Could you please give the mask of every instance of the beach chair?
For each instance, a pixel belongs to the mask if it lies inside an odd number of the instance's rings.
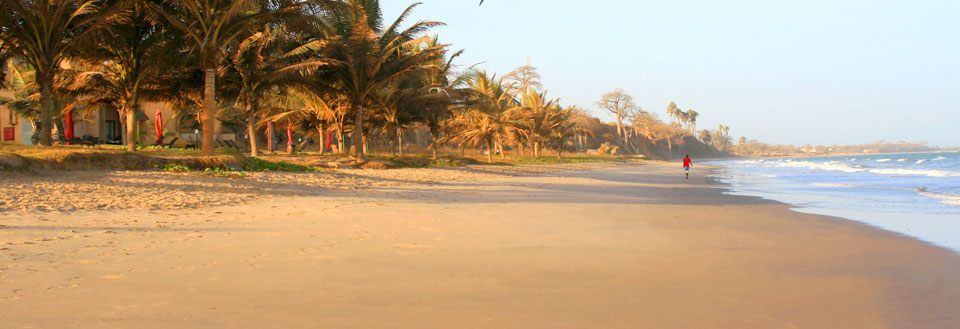
[[[237,150],[245,149],[242,147],[236,142],[232,140],[227,140],[226,142],[233,148]]]
[[[179,137],[175,137],[168,143],[164,144],[160,143],[162,144],[159,146],[166,148],[172,148],[172,147],[179,139]]]

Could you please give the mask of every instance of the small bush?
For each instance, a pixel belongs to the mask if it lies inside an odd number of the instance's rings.
[[[314,167],[289,163],[282,161],[276,162],[272,162],[257,158],[250,158],[245,168],[251,171],[271,171],[294,172],[307,172],[320,171],[320,169]]]
[[[158,166],[158,169],[163,171],[172,172],[188,172],[192,169],[187,166],[180,164],[169,163],[167,164],[162,164]]]
[[[204,171],[205,173],[213,175],[213,176],[229,178],[242,178],[247,176],[244,172],[235,170],[234,169],[217,167],[207,168]]]

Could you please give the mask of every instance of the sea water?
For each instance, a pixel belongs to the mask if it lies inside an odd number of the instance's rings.
[[[722,166],[717,178],[731,185],[733,194],[756,196],[795,205],[797,211],[836,216],[859,221],[885,229],[911,236],[960,252],[960,153],[956,152],[880,154],[819,157],[794,157],[726,160],[709,163]]]

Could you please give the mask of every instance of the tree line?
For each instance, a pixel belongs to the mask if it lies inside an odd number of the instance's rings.
[[[427,146],[435,158],[442,148],[480,149],[490,162],[509,151],[540,157],[547,148],[560,156],[565,152],[604,148],[603,152],[646,153],[664,143],[671,154],[677,144],[697,143],[719,152],[729,146],[728,127],[697,135],[695,110],[682,111],[671,103],[669,125],[638,107],[627,93],[619,89],[604,96],[597,106],[614,114],[616,133],[578,106],[565,106],[547,94],[536,68],[528,64],[502,76],[473,68],[460,69],[454,62],[464,51],[454,49],[431,31],[444,23],[428,20],[407,22],[418,4],[411,5],[394,19],[385,18],[377,0],[283,0],[255,1],[102,0],[98,1],[3,1],[0,5],[0,58],[4,63],[4,87],[14,92],[0,101],[35,123],[40,145],[54,145],[53,127],[75,111],[114,110],[123,117],[128,150],[135,151],[134,128],[144,102],[165,102],[196,117],[201,129],[201,154],[213,155],[216,120],[244,125],[251,155],[259,155],[260,136],[272,136],[276,127],[291,127],[316,141],[322,154],[329,135],[336,139],[334,152],[349,153],[362,162],[372,140],[389,141],[393,153],[404,155],[405,132],[427,133]]]

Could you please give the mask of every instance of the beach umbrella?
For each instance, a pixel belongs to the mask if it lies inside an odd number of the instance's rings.
[[[72,116],[72,111],[67,111],[64,117],[64,121],[65,127],[64,136],[68,145],[70,142],[74,137],[74,124]]]
[[[159,145],[163,143],[163,135],[162,130],[163,124],[162,113],[160,109],[158,108],[155,113],[155,126],[156,138],[155,145]]]
[[[292,154],[294,149],[293,132],[293,125],[288,123],[286,132],[287,136],[287,152],[291,154]]]

